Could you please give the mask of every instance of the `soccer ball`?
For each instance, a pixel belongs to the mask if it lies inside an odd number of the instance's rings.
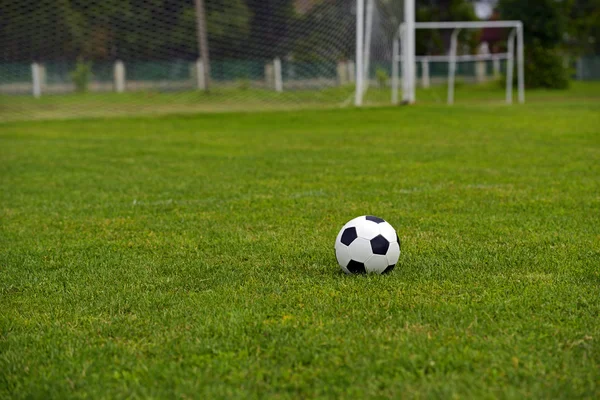
[[[343,271],[348,274],[371,273],[383,274],[392,271],[400,256],[400,242],[396,232],[390,224],[381,218],[370,216],[362,216],[351,220],[343,226],[336,238],[335,247],[336,258]]]

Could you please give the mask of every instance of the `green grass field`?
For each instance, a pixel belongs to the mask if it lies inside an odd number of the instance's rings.
[[[412,107],[255,113],[240,113],[52,121],[7,122],[0,128],[0,398],[197,398],[201,399],[234,398],[599,398],[600,390],[600,87],[579,85],[572,93],[532,93],[526,106],[424,104]],[[399,264],[392,274],[381,276],[345,276],[337,265],[332,247],[338,230],[348,220],[363,213],[384,217],[397,229],[403,246]]]
[[[261,111],[312,109],[328,109],[351,108],[354,97],[354,86],[347,86],[313,90],[286,91],[278,93],[271,90],[226,88],[213,88],[209,94],[197,91],[173,92],[146,91],[121,93],[97,93],[54,95],[44,95],[37,100],[29,95],[0,95],[0,122],[24,120],[39,120],[85,118],[102,118],[120,116],[154,116],[158,115]],[[505,102],[505,91],[498,82],[476,85],[457,82],[455,100],[458,105],[476,105],[503,106]],[[526,91],[527,103],[565,101],[600,101],[600,84],[587,82],[573,82],[567,95],[564,91]],[[417,97],[420,105],[445,105],[447,97],[447,86],[441,85],[418,90]],[[389,88],[372,88],[367,91],[364,101],[367,106],[389,106],[391,102],[391,92]],[[516,103],[516,89],[514,95]]]

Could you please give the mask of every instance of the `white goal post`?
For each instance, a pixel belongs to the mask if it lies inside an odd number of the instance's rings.
[[[412,104],[415,100],[415,62],[424,60],[437,61],[445,61],[449,62],[448,77],[448,104],[454,104],[454,87],[457,62],[466,61],[478,61],[500,59],[507,59],[506,96],[507,104],[512,104],[513,75],[515,44],[515,38],[517,43],[516,50],[518,85],[518,99],[520,103],[525,103],[524,84],[524,59],[523,26],[522,21],[475,21],[453,22],[418,22],[411,24],[407,20],[399,26],[393,42],[392,69],[392,104],[398,104],[398,63],[402,63],[403,102]],[[461,29],[481,29],[484,28],[510,28],[506,53],[483,55],[463,55],[457,56],[457,36]],[[450,50],[448,56],[426,56],[416,57],[414,53],[414,33],[416,29],[452,29]],[[407,4],[413,2],[407,0]]]
[[[356,50],[355,54],[356,76],[355,81],[356,83],[354,101],[355,106],[361,106],[368,87],[369,72],[371,56],[371,47],[374,24],[374,14],[375,0],[356,0]],[[403,15],[401,19],[403,23],[410,27],[414,25],[415,19],[415,0],[402,0],[403,6]],[[415,39],[414,29],[411,29],[412,34],[407,35],[404,48],[406,52],[405,57],[414,59]],[[411,101],[414,102],[414,87],[406,87],[404,93],[412,93]],[[414,74],[414,63],[409,63],[412,66]],[[406,85],[412,82],[405,81]]]

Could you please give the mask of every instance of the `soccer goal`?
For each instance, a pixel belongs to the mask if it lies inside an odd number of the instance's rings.
[[[446,62],[448,66],[448,75],[447,104],[453,104],[454,100],[456,71],[457,63],[480,61],[478,62],[493,61],[497,66],[500,60],[506,60],[506,103],[511,104],[513,100],[513,89],[514,79],[513,74],[515,57],[517,62],[518,99],[520,103],[524,103],[525,99],[524,86],[524,61],[523,26],[521,21],[466,21],[462,22],[419,22],[412,24],[405,23],[400,25],[393,44],[392,71],[392,103],[398,104],[399,76],[399,64],[402,64],[403,102],[411,103],[415,101],[415,83],[416,79],[414,66],[417,61],[422,63],[422,74],[426,74],[430,62]],[[508,29],[506,52],[491,54],[471,54],[457,55],[458,35],[463,29],[483,29],[485,28]],[[414,56],[414,46],[410,44],[414,37],[410,30],[425,29],[451,30],[450,48],[447,55],[427,56]]]
[[[518,101],[522,104],[525,100],[524,85],[524,60],[523,25],[521,21],[415,22],[415,0],[406,0],[397,2],[395,7],[389,9],[387,2],[372,0],[357,0],[356,29],[356,60],[357,70],[364,72],[356,76],[355,106],[362,105],[368,90],[375,83],[383,87],[379,73],[384,74],[386,69],[381,69],[382,63],[390,62],[391,102],[398,105],[401,86],[402,102],[408,104],[416,102],[417,71],[419,68],[423,87],[430,87],[430,70],[434,66],[446,67],[447,93],[447,104],[454,104],[457,70],[470,71],[474,80],[483,81],[488,79],[488,66],[493,66],[492,76],[499,78],[501,73],[505,74],[506,86],[505,102],[509,104],[513,102],[514,69],[516,59],[518,90]],[[480,54],[471,54],[459,48],[459,35],[462,31],[487,29],[498,31],[503,39],[502,47],[504,51],[491,53],[483,42]],[[416,55],[416,30],[443,31],[449,39],[449,45],[442,54],[430,55]],[[390,21],[399,21],[391,29],[389,25]],[[372,64],[377,64],[377,72],[373,71]],[[377,16],[377,12],[385,13],[383,18]],[[440,76],[440,68],[436,68],[436,74]]]

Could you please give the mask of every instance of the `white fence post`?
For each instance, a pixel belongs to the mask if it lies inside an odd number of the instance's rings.
[[[517,60],[518,88],[518,97],[519,103],[523,104],[525,101],[525,86],[524,63],[524,46],[523,27],[521,23],[517,29]]]
[[[404,0],[404,9],[405,29],[403,33],[404,40],[402,41],[403,63],[403,81],[406,80],[403,84],[404,88],[403,93],[403,100],[408,104],[413,104],[416,99],[415,82],[416,76],[415,51],[416,45],[415,32],[416,28],[415,21],[415,0]]]
[[[374,0],[367,0],[366,7],[366,19],[364,53],[363,70],[364,68],[364,83],[363,90],[365,93],[370,85],[370,56],[372,36],[373,24]]]
[[[507,50],[507,61],[506,84],[506,104],[512,104],[513,100],[513,95],[512,91],[513,85],[514,56],[514,44],[516,33],[516,29],[512,29],[508,39]]]
[[[476,61],[475,67],[476,77],[477,82],[481,83],[487,81],[487,65],[484,60]],[[486,42],[482,42],[478,48],[477,55],[483,55],[488,56],[490,53],[489,46]]]
[[[429,64],[429,60],[426,58],[422,60],[422,87],[425,88],[430,88],[430,79]]]
[[[346,85],[348,82],[347,68],[346,63],[342,61],[343,62],[338,62],[337,67],[337,73],[338,83],[341,87],[342,86]]]
[[[34,98],[39,98],[41,97],[42,89],[42,73],[40,64],[36,63],[31,64],[32,72],[33,94]]]
[[[275,83],[275,89],[278,93],[283,91],[282,67],[280,57],[278,57],[274,59],[274,64],[273,62],[274,67]]]
[[[201,90],[206,90],[205,73],[203,60],[199,58],[196,62],[196,72],[197,88]]]
[[[267,88],[273,88],[275,79],[274,76],[274,70],[273,63],[269,63],[271,62],[265,64],[264,70],[265,80],[265,84]]]
[[[125,66],[123,62],[119,60],[117,60],[114,65],[114,73],[115,91],[118,93],[123,93],[125,90]]]
[[[454,102],[454,86],[456,70],[457,41],[457,37],[460,31],[460,28],[455,28],[452,33],[451,38],[451,45],[449,66],[448,73],[448,94],[447,103],[451,106]]]
[[[399,64],[399,59],[398,61],[400,50],[399,48],[400,44],[400,38],[396,35],[393,42],[392,63],[392,94],[391,101],[394,105],[398,104],[398,98],[399,76],[398,68]]]
[[[356,74],[355,101],[355,106],[360,107],[363,101],[364,71],[363,63],[364,59],[364,23],[365,17],[364,12],[365,0],[357,0],[356,3]]]
[[[347,68],[347,72],[350,84],[355,82],[355,63],[352,61],[348,61],[346,64]]]
[[[486,81],[487,77],[486,65],[485,62],[479,61],[477,61],[475,65],[476,80],[478,83],[482,83]]]
[[[500,58],[497,57],[493,59],[493,75],[495,79],[499,79],[501,75],[501,71],[500,73],[501,67]]]

